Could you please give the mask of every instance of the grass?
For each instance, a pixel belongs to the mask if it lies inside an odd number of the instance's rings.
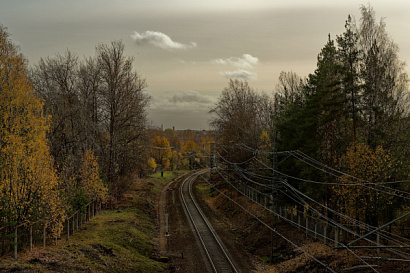
[[[205,197],[214,197],[216,194],[215,190],[213,190],[209,184],[203,183],[198,183],[197,185],[197,189],[199,190],[201,195]]]
[[[32,252],[19,253],[20,261],[14,261],[11,257],[5,256],[0,263],[0,271],[12,271],[23,270],[26,272],[67,272],[80,271],[103,272],[163,272],[167,266],[149,257],[153,252],[152,240],[153,236],[154,224],[153,219],[148,219],[136,209],[126,209],[124,210],[108,210],[97,216],[84,226],[80,231],[75,233],[68,242],[64,239],[55,246],[45,248],[37,248]]]
[[[163,176],[161,176],[161,172],[157,172],[154,174],[150,175],[150,177],[154,182],[154,193],[158,193],[167,183],[179,176],[185,173],[190,172],[188,171],[165,171],[164,173],[163,171]]]
[[[154,255],[153,240],[156,230],[156,205],[157,197],[163,186],[185,172],[164,172],[163,178],[159,172],[149,177],[135,181],[126,194],[124,199],[114,210],[105,210],[85,225],[67,241],[64,233],[56,246],[49,246],[45,248],[37,247],[31,252],[23,251],[19,253],[19,260],[15,261],[11,254],[0,259],[0,272],[7,271],[42,272],[148,272],[162,272],[167,271],[167,265],[159,262],[151,257]]]

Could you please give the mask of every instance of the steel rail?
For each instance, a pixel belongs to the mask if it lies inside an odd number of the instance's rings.
[[[197,236],[202,246],[213,272],[217,273],[226,272],[232,272],[239,273],[229,256],[209,222],[200,209],[193,196],[192,191],[192,184],[198,176],[206,172],[208,170],[201,170],[187,177],[182,183],[180,189],[181,198],[187,215],[195,230]]]

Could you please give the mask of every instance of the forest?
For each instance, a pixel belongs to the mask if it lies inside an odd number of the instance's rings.
[[[218,102],[211,110],[212,119],[211,124],[216,132],[216,141],[222,145],[219,153],[228,172],[228,178],[260,186],[266,183],[268,177],[282,181],[301,195],[306,195],[303,199],[304,205],[298,204],[298,209],[305,210],[311,206],[329,217],[345,217],[370,226],[380,226],[409,212],[410,184],[410,101],[408,76],[405,70],[405,63],[399,59],[399,49],[387,32],[384,20],[377,20],[374,10],[369,6],[362,6],[360,21],[348,16],[345,23],[345,31],[334,39],[329,35],[328,40],[317,56],[317,68],[305,78],[291,71],[281,71],[273,96],[255,90],[246,82],[232,79],[224,90]],[[279,189],[278,204],[293,206],[294,202],[286,191]],[[408,217],[400,222],[400,226],[409,226]]]
[[[291,71],[281,71],[272,95],[255,91],[247,81],[231,79],[215,105],[210,109],[212,131],[179,131],[150,127],[146,119],[150,100],[145,79],[135,71],[133,58],[125,55],[123,41],[96,45],[95,56],[81,59],[71,51],[44,58],[30,67],[24,56],[13,43],[5,27],[0,27],[0,228],[43,219],[55,237],[59,236],[67,216],[94,200],[109,204],[121,198],[131,180],[157,171],[181,169],[192,169],[207,165],[212,142],[217,142],[225,147],[221,152],[246,170],[256,167],[246,162],[255,155],[237,148],[236,143],[255,151],[298,151],[305,158],[287,158],[285,152],[276,159],[269,155],[261,159],[268,164],[275,162],[276,171],[287,175],[288,183],[320,203],[366,224],[378,226],[408,212],[410,207],[410,101],[408,81],[404,62],[399,59],[399,49],[387,32],[384,20],[378,21],[372,8],[363,5],[358,23],[349,15],[345,23],[345,31],[333,40],[329,34],[327,43],[318,52],[316,70],[304,78]],[[320,172],[311,164],[306,164],[307,159],[323,165]],[[283,205],[291,202],[285,195],[278,199]],[[410,223],[410,219],[403,219],[402,223]]]

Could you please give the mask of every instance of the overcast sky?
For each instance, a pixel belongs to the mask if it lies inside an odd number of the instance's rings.
[[[399,46],[401,60],[410,62],[410,0],[381,1],[286,0],[80,0],[0,0],[0,23],[7,28],[16,44],[20,45],[22,53],[29,59],[30,65],[36,64],[41,57],[53,56],[68,49],[82,57],[94,56],[96,45],[122,39],[127,54],[135,57],[134,67],[148,82],[147,92],[153,97],[148,111],[150,120],[157,125],[163,124],[165,128],[188,129],[207,129],[209,118],[208,111],[216,102],[221,92],[228,84],[229,78],[247,79],[252,88],[272,94],[280,72],[292,70],[301,76],[306,76],[315,70],[317,55],[326,42],[328,34],[333,38],[343,33],[345,21],[350,13],[359,21],[360,15],[359,9],[362,4],[374,6],[377,18],[384,17],[389,34]]]

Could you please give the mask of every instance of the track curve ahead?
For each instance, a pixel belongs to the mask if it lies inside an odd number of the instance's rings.
[[[180,192],[182,201],[189,219],[194,227],[197,237],[201,244],[206,255],[213,272],[220,273],[231,272],[238,273],[240,272],[235,266],[231,260],[226,250],[220,241],[211,225],[196,203],[192,193],[192,184],[196,179],[208,170],[202,170],[188,176],[181,184]]]

